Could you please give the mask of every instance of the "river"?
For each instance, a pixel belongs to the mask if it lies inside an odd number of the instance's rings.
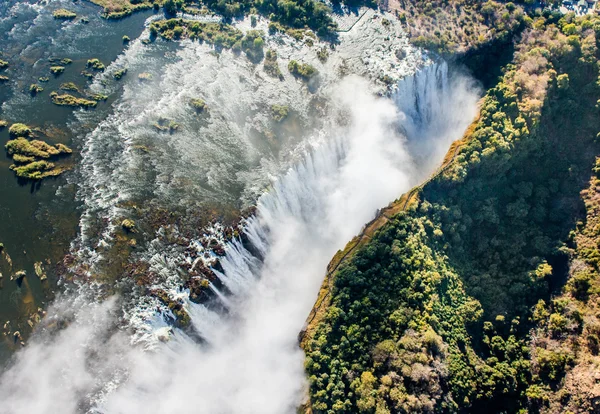
[[[1,57],[10,62],[8,86],[1,86],[2,118],[47,130],[48,141],[69,143],[77,152],[69,159],[74,169],[57,179],[22,185],[14,177],[7,157],[1,169],[0,238],[16,267],[29,271],[20,288],[5,277],[0,310],[14,329],[26,331],[33,307],[48,309],[30,341],[17,353],[9,335],[0,358],[12,356],[0,381],[0,395],[8,412],[156,412],[189,411],[192,395],[194,412],[293,413],[306,387],[297,336],[316,296],[329,259],[382,207],[430,175],[452,141],[459,138],[476,113],[477,90],[468,78],[453,72],[410,45],[398,21],[370,10],[336,44],[325,61],[319,60],[316,51],[327,44],[310,45],[283,35],[266,36],[266,47],[276,50],[282,78],[273,77],[244,57],[187,40],[181,42],[147,41],[151,11],[115,23],[100,19],[97,8],[85,2],[55,1],[44,4],[11,3],[0,8],[0,27],[10,40]],[[93,111],[73,110],[52,106],[47,94],[67,80],[110,97]],[[51,57],[73,59],[63,75],[44,84],[45,91],[32,99],[27,86],[48,72]],[[312,64],[320,74],[307,85],[286,71],[291,59]],[[88,82],[80,74],[89,58],[99,58],[107,68]],[[52,277],[46,287],[34,277],[33,263],[48,259]],[[197,269],[213,269],[200,290],[207,300],[193,300],[188,282],[205,278]],[[52,18],[51,12],[63,6],[78,13],[76,21],[60,23]],[[208,110],[199,115],[188,103],[199,97],[207,102]],[[284,119],[273,117],[273,104],[288,108]],[[235,23],[242,31],[250,30],[250,18]],[[117,81],[112,74],[125,67],[128,75]],[[132,220],[134,231],[125,229],[123,220]],[[267,21],[260,19],[257,28],[266,31]],[[237,219],[241,211],[250,211],[240,223]],[[121,37],[126,34],[132,39],[125,47]]]

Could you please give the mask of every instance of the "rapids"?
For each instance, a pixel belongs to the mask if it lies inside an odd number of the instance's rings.
[[[82,160],[77,175],[73,177],[83,209],[78,238],[71,245],[72,254],[89,269],[89,276],[102,271],[110,262],[106,247],[113,244],[118,218],[132,215],[131,204],[152,202],[165,207],[194,206],[210,201],[246,206],[256,204],[256,213],[244,222],[245,243],[236,238],[228,243],[216,274],[220,282],[211,286],[216,303],[192,304],[181,287],[180,262],[187,260],[182,249],[157,237],[142,246],[135,256],[160,277],[155,286],[182,300],[191,319],[189,330],[175,329],[164,316],[170,312],[157,299],[137,294],[106,299],[101,283],[85,284],[56,300],[37,333],[0,378],[0,397],[7,412],[118,413],[142,412],[257,413],[292,413],[302,400],[307,385],[297,336],[314,302],[329,260],[383,207],[429,175],[439,163],[451,141],[458,139],[475,116],[478,91],[466,77],[450,71],[444,62],[436,63],[410,45],[398,21],[386,28],[379,14],[369,10],[349,32],[340,34],[340,41],[325,63],[318,60],[312,50],[284,35],[268,36],[266,44],[277,51],[284,79],[269,78],[261,68],[227,51],[217,54],[207,45],[184,41],[178,47],[162,42],[144,45],[145,32],[94,81],[92,89],[101,93],[121,91],[110,112],[90,133],[78,129],[97,114],[81,111],[72,127],[82,137]],[[307,87],[284,70],[291,58],[313,64],[319,71],[318,83]],[[198,119],[185,103],[198,96],[209,102],[209,117]],[[270,119],[271,104],[288,105],[292,117],[281,126]],[[177,121],[179,128],[172,135],[151,127],[160,118]],[[109,75],[122,67],[129,68],[125,82],[117,84]],[[384,75],[397,81],[390,96],[385,94]],[[151,73],[150,81],[139,81],[140,73]],[[57,331],[53,326],[66,319],[66,328]],[[246,31],[249,21],[241,21],[238,26]],[[210,232],[219,233],[217,223]]]

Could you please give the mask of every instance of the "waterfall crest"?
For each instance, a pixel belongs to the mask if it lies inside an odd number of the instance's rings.
[[[95,308],[93,318],[103,321],[100,330],[82,329],[81,323],[74,323],[62,331],[60,343],[44,336],[44,346],[29,346],[20,353],[19,361],[0,380],[0,397],[10,412],[36,411],[39,407],[19,385],[33,378],[48,412],[77,412],[83,407],[90,413],[168,412],[231,413],[290,413],[295,411],[307,386],[303,368],[304,356],[297,343],[297,336],[313,304],[330,258],[370,220],[378,210],[414,185],[440,161],[450,139],[460,138],[457,128],[470,122],[477,98],[466,82],[450,78],[446,65],[430,66],[400,82],[394,99],[375,97],[369,90],[368,82],[355,76],[344,78],[331,92],[331,115],[321,133],[313,139],[302,160],[291,167],[258,200],[256,214],[247,221],[245,231],[249,245],[236,240],[228,244],[219,277],[225,289],[213,288],[223,302],[226,312],[190,302],[185,304],[193,329],[203,340],[177,329],[172,330],[157,313],[152,321],[139,320],[160,332],[161,341],[150,353],[124,343],[122,333],[116,335],[106,326],[112,309]],[[43,361],[67,354],[78,355],[77,364],[63,369],[55,364],[46,369]],[[170,260],[167,253],[156,251],[151,264],[169,273]],[[110,352],[99,352],[87,345],[104,337]],[[75,310],[74,320],[88,320],[86,309]],[[86,382],[78,385],[73,379],[84,374]],[[61,393],[61,399],[48,398],[57,393]],[[20,378],[17,385],[11,378]]]

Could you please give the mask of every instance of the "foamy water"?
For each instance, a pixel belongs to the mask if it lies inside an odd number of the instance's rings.
[[[83,139],[79,197],[84,206],[80,236],[73,244],[73,254],[94,273],[101,270],[108,257],[102,253],[112,244],[118,220],[131,214],[129,204],[146,200],[167,207],[200,205],[208,199],[257,206],[256,214],[245,222],[246,245],[235,239],[227,244],[221,270],[215,272],[221,283],[211,287],[222,307],[190,303],[181,287],[181,262],[186,260],[183,250],[157,237],[135,254],[158,276],[153,287],[163,289],[173,299],[183,300],[192,325],[186,332],[173,327],[164,316],[170,313],[156,298],[132,295],[95,303],[99,294],[81,286],[83,295],[58,301],[50,311],[46,327],[17,357],[15,364],[0,378],[0,397],[8,412],[60,412],[129,413],[133,412],[268,413],[294,412],[306,388],[302,354],[296,338],[313,304],[330,258],[380,209],[434,170],[452,139],[458,139],[475,114],[477,93],[464,78],[449,76],[446,64],[433,64],[420,51],[410,47],[397,21],[388,28],[372,10],[351,32],[340,35],[340,43],[325,64],[318,61],[314,51],[282,35],[269,38],[266,43],[277,50],[284,81],[268,77],[259,67],[226,51],[216,56],[208,46],[186,41],[176,48],[161,42],[146,46],[138,38],[93,84],[96,91],[123,91],[111,114]],[[311,90],[286,72],[289,59],[312,63],[320,72],[319,88]],[[299,128],[274,129],[270,104],[288,105],[298,122]],[[392,98],[377,97],[384,74],[400,80]],[[209,116],[199,120],[187,103],[198,96],[209,104]],[[162,117],[181,125],[175,133],[159,132],[151,125]],[[110,74],[123,66],[129,69],[123,85],[110,81]],[[52,335],[51,321],[67,317],[71,321],[68,327]],[[138,73],[151,73],[150,81],[139,81]],[[82,112],[77,115],[82,123],[94,114]],[[18,385],[25,383],[35,384],[26,390]],[[219,233],[218,223],[208,232]],[[197,240],[189,247],[201,249]]]

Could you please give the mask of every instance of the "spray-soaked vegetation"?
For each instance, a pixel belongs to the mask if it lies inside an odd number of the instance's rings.
[[[600,129],[597,103],[600,96],[598,73],[600,18],[593,16],[579,18],[548,13],[535,18],[520,39],[513,62],[505,68],[502,80],[485,94],[479,116],[447,167],[418,191],[418,198],[395,215],[334,272],[328,309],[306,343],[306,369],[309,376],[312,412],[515,412],[522,411],[590,412],[597,397],[593,386],[598,359],[600,325],[597,319],[599,265],[595,158],[598,153],[596,135]]]
[[[300,29],[309,28],[321,36],[326,36],[332,34],[336,27],[330,15],[331,10],[322,2],[315,0],[245,0],[241,1],[227,0],[208,0],[204,1],[192,0],[168,0],[151,2],[144,0],[92,0],[92,2],[104,7],[103,17],[110,19],[120,19],[140,10],[147,10],[151,8],[157,10],[161,8],[168,17],[174,17],[177,12],[198,15],[205,15],[211,12],[219,14],[227,20],[242,17],[249,14],[258,13],[285,27]]]

